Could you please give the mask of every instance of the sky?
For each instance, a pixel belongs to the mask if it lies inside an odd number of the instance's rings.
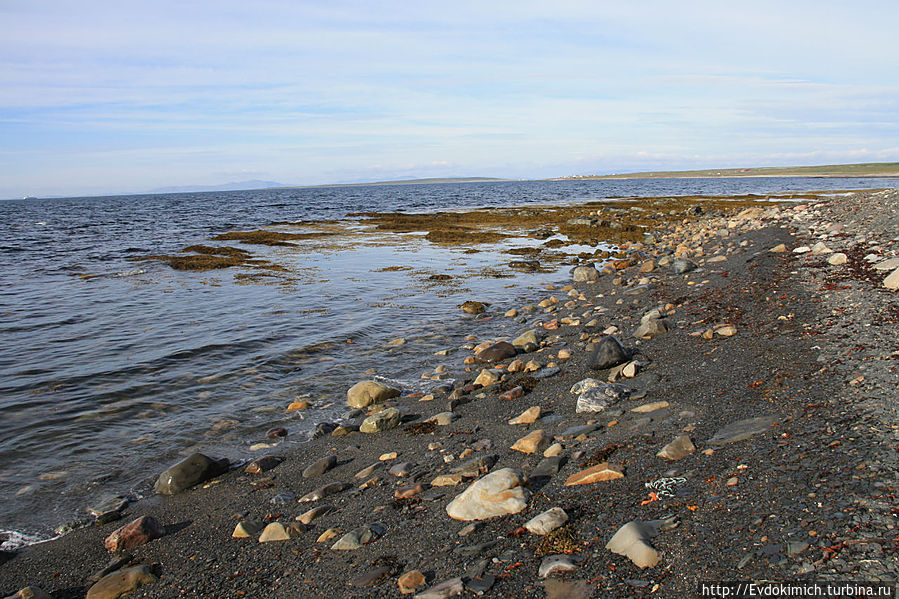
[[[653,170],[898,161],[899,150],[899,3],[888,1],[691,2],[525,1],[261,1],[0,0],[0,197],[109,194],[257,179],[301,185],[427,177],[479,176],[529,178]]]

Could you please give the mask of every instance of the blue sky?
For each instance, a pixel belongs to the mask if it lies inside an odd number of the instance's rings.
[[[179,1],[129,2],[0,0],[0,197],[138,192],[158,187],[260,179],[300,184],[420,177],[483,176],[523,178],[660,169],[899,161],[899,4],[891,1],[646,2],[424,2]]]

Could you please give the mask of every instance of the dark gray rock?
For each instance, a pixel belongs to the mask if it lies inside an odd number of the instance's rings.
[[[155,491],[162,495],[173,495],[227,472],[230,463],[226,458],[214,459],[199,453],[194,453],[177,464],[161,473],[154,486]]]
[[[691,271],[695,270],[698,266],[696,264],[688,260],[684,259],[675,259],[671,264],[671,271],[675,274],[684,274]]]
[[[616,337],[612,336],[606,336],[597,344],[589,359],[589,368],[596,370],[602,370],[612,368],[629,360],[634,352],[623,347]]]
[[[312,478],[323,474],[332,468],[337,464],[337,459],[335,455],[330,455],[311,464],[304,469],[302,474],[303,478]]]

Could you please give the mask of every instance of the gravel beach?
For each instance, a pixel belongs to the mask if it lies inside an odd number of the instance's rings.
[[[484,314],[511,322],[508,339],[475,339],[444,358],[455,381],[427,397],[351,380],[348,414],[295,452],[230,467],[194,458],[192,472],[203,480],[191,488],[186,467],[160,480],[161,494],[130,504],[111,504],[94,524],[20,551],[0,554],[0,598],[32,586],[34,597],[74,598],[129,597],[484,597],[694,597],[700,583],[720,581],[883,581],[895,586],[899,573],[899,534],[896,530],[899,360],[899,190],[840,195],[821,202],[696,211],[641,241],[621,244],[624,257],[594,266],[581,261],[568,284],[556,285],[527,305],[489,306]]]

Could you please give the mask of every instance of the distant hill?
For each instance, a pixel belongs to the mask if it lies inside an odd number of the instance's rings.
[[[247,180],[249,181],[233,182],[217,185],[201,185],[179,186],[164,187],[151,190],[149,193],[182,193],[212,191],[231,191],[261,189],[276,187],[289,187],[282,183],[272,181],[256,180]]]
[[[714,169],[679,171],[638,172],[622,174],[600,175],[583,175],[563,177],[554,180],[615,179],[678,178],[752,177],[899,177],[899,162],[888,162],[886,163],[870,163],[835,165],[776,167],[761,167]]]

